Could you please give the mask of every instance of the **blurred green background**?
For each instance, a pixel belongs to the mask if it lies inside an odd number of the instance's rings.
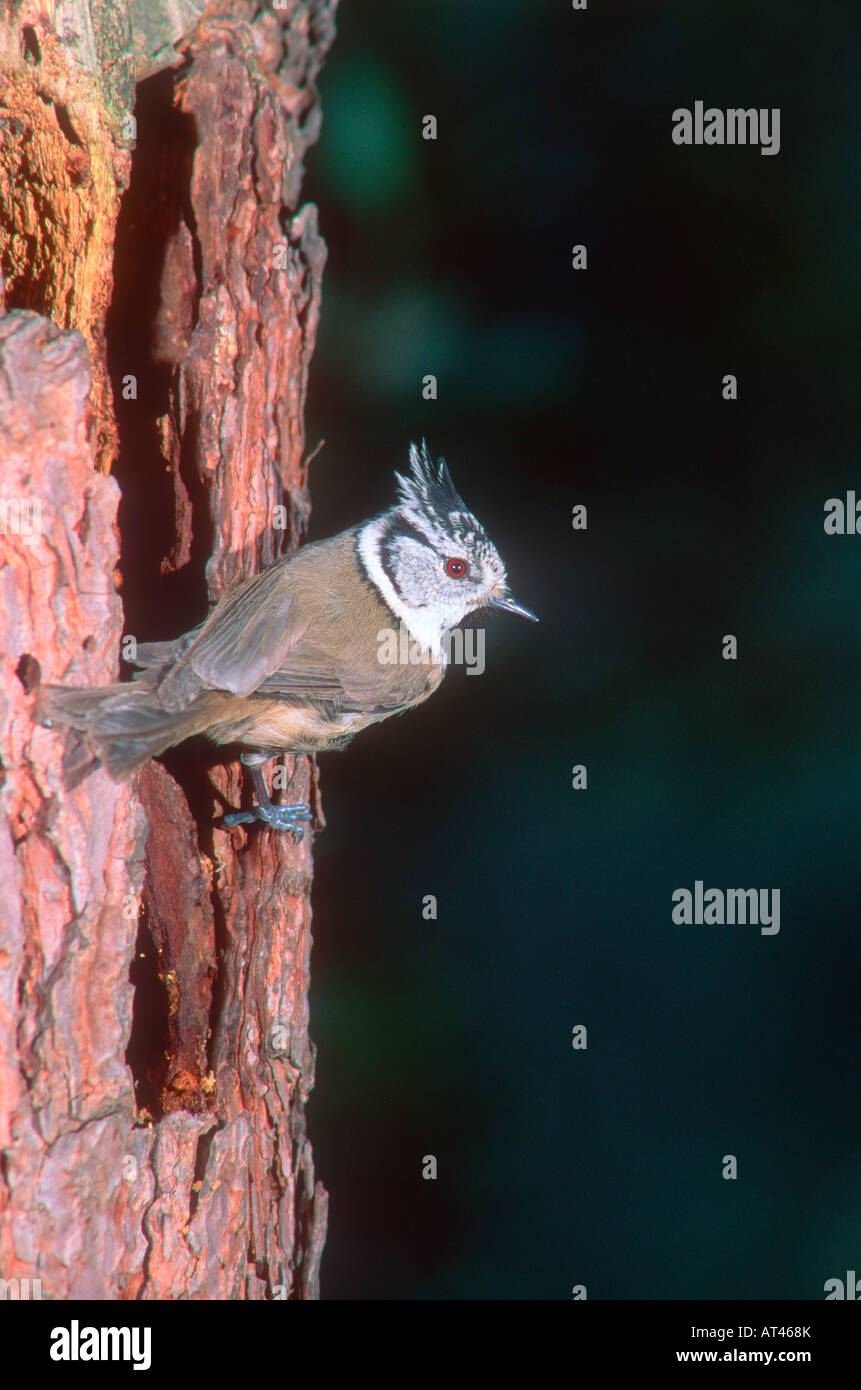
[[[861,1182],[858,802],[861,795],[861,536],[825,536],[823,503],[857,485],[859,251],[861,246],[859,15],[833,4],[625,2],[577,12],[559,0],[341,0],[338,37],[320,83],[325,124],[305,182],[329,246],[320,334],[311,372],[308,442],[327,441],[311,468],[314,540],[387,507],[410,440],[425,434],[506,558],[514,593],[542,616],[538,628],[501,615],[488,619],[487,672],[477,679],[455,669],[430,703],[321,760],[328,827],[316,844],[312,1028],[319,1064],[308,1124],[332,1210],[322,1284],[324,1298],[565,1298],[581,1283],[591,1298],[822,1298],[824,1280],[861,1267]],[[671,111],[705,104],[781,108],[781,152],[673,145]],[[781,889],[781,934],[766,938],[753,926],[675,926],[670,895],[699,878],[708,886]],[[588,245],[588,271],[570,269],[572,244]],[[738,375],[739,401],[721,400],[721,377]],[[573,764],[587,764],[589,791],[571,790]],[[721,660],[723,634],[738,636],[739,661]],[[438,1156],[439,1180],[421,1180],[422,1155]],[[424,373],[439,376],[439,400],[421,399]],[[588,531],[570,529],[574,504],[588,506]],[[437,115],[439,140],[421,140],[421,118]],[[571,1029],[588,1026],[588,1051],[571,1050]],[[438,895],[438,921],[422,919],[422,898]],[[739,1180],[722,1180],[721,1158],[738,1158]]]

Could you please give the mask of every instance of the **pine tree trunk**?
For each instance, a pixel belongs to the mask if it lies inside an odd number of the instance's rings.
[[[302,414],[325,256],[313,206],[298,208],[304,153],[320,125],[314,82],[334,33],[334,0],[288,0],[280,7],[230,0],[201,20],[202,2],[75,0],[56,34],[49,0],[24,0],[0,27],[0,403],[2,594],[0,606],[0,1274],[14,1294],[39,1280],[41,1298],[317,1298],[327,1196],[316,1179],[303,1116],[315,1065],[308,1030],[311,838],[220,828],[214,818],[243,799],[239,767],[191,752],[148,767],[130,784],[115,785],[100,769],[70,792],[62,784],[63,735],[32,722],[39,681],[102,685],[118,677],[122,639],[171,638],[182,606],[199,600],[196,622],[227,587],[299,542],[309,509]],[[290,800],[318,800],[311,763],[287,759]]]

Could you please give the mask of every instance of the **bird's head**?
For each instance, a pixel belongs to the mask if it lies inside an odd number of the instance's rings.
[[[504,563],[480,522],[466,506],[454,486],[445,460],[432,461],[425,440],[420,449],[414,444],[410,447],[408,476],[397,474],[399,499],[396,505],[361,528],[358,546],[367,574],[387,603],[419,643],[439,657],[446,634],[479,609],[499,608],[537,621],[534,614],[515,601],[509,591]]]

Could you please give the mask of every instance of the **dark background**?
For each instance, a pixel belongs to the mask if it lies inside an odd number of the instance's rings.
[[[425,434],[506,558],[514,593],[542,616],[538,627],[501,615],[488,620],[487,671],[476,679],[457,669],[420,711],[380,726],[321,763],[328,828],[317,840],[312,1016],[319,1068],[308,1120],[320,1175],[332,1194],[322,1296],[329,1298],[567,1298],[582,1283],[591,1298],[822,1298],[824,1281],[861,1267],[859,800],[861,796],[861,537],[825,535],[823,503],[858,485],[859,25],[848,6],[770,2],[597,4],[577,13],[561,0],[342,0],[338,37],[321,82],[324,126],[305,184],[329,246],[320,337],[311,372],[308,442],[327,441],[312,466],[313,540],[387,507],[410,440]],[[781,889],[781,934],[765,938],[756,926],[675,926],[670,895],[700,878],[709,886]],[[705,105],[781,108],[781,151],[673,145],[671,111]],[[572,244],[588,245],[588,271],[570,269]],[[721,400],[721,377],[738,375],[739,401]],[[589,791],[571,790],[573,764],[587,764]],[[421,116],[438,116],[439,140],[421,140]],[[424,373],[439,376],[439,400],[421,399]],[[721,659],[723,634],[737,635],[739,661]],[[570,529],[574,504],[588,506],[588,531]],[[438,1181],[421,1180],[424,1154],[439,1158]],[[571,1029],[588,1026],[588,1051],[571,1050]],[[438,921],[422,920],[422,898],[438,895]],[[738,1157],[738,1181],[721,1178],[726,1153]]]

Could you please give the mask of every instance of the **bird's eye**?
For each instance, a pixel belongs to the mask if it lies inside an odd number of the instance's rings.
[[[468,568],[467,564],[464,560],[457,558],[448,558],[445,563],[445,571],[448,577],[456,580],[463,579],[468,574]]]

